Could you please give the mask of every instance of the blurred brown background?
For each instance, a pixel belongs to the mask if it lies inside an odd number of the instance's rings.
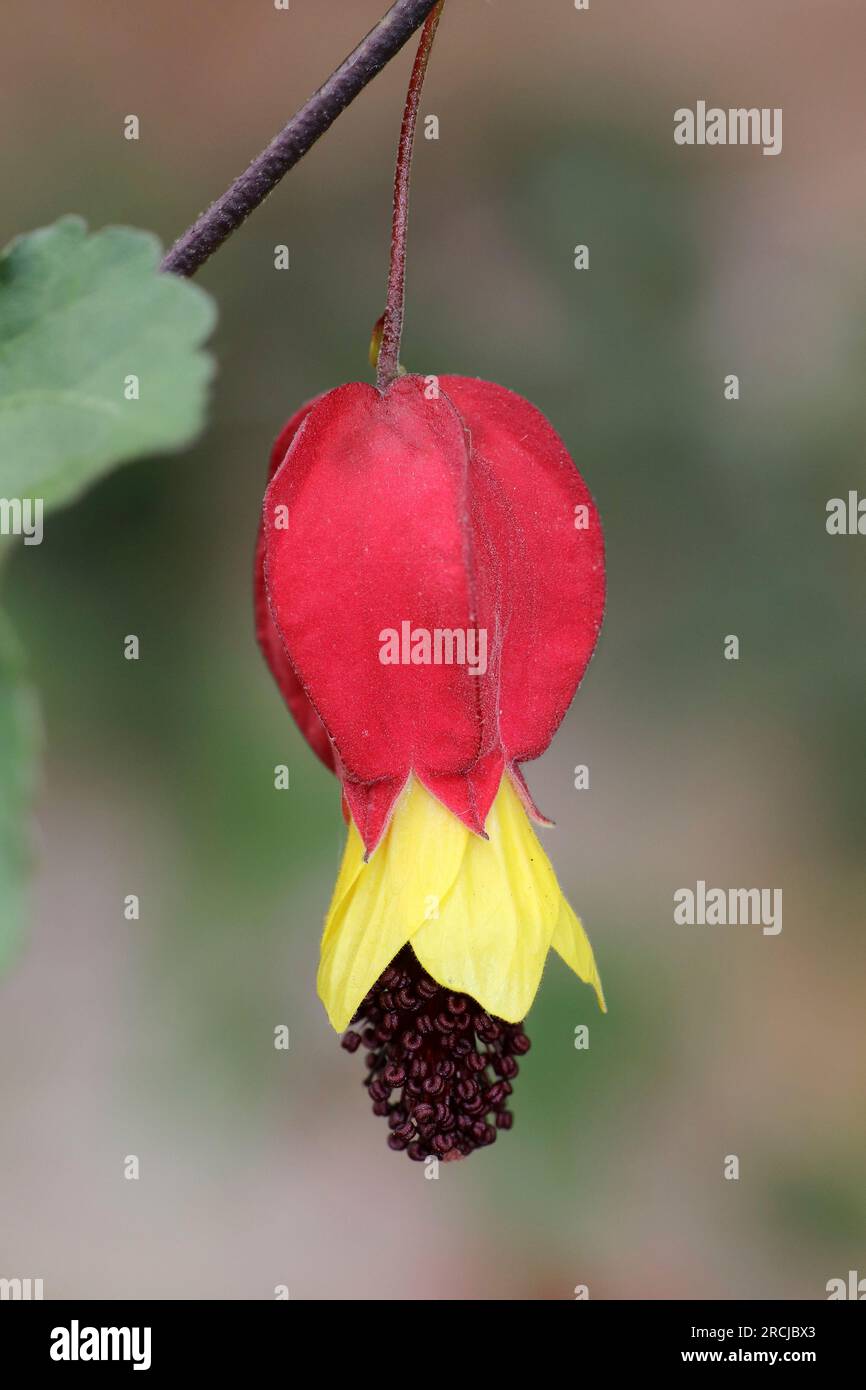
[[[366,343],[383,301],[393,156],[410,57],[405,50],[199,276],[221,306],[212,425],[193,452],[129,466],[47,524],[45,543],[13,557],[7,599],[43,697],[48,749],[39,810],[40,863],[29,943],[3,987],[0,1032],[0,1276],[43,1277],[46,1296],[269,1298],[280,1283],[296,1298],[569,1298],[585,1282],[593,1298],[824,1297],[827,1279],[866,1268],[864,1164],[864,538],[826,535],[826,499],[865,487],[864,6],[856,0],[596,1],[582,14],[567,0],[448,0],[421,110],[440,116],[440,141],[420,141],[415,166],[404,359],[413,370],[461,372],[500,381],[536,401],[563,434],[597,499],[607,532],[611,597],[600,647],[567,721],[529,782],[558,827],[544,841],[595,945],[611,1012],[601,1019],[589,992],[552,961],[528,1027],[534,1044],[515,1091],[515,1131],[435,1182],[387,1147],[361,1087],[362,1063],[342,1053],[314,993],[318,935],[344,835],[335,785],[297,736],[252,640],[249,568],[268,450],[283,420],[310,394],[367,374]],[[288,14],[261,0],[5,2],[0,74],[0,241],[68,212],[153,228],[169,243],[249,160],[385,9],[384,0],[293,0]],[[784,150],[675,148],[672,111],[697,103],[784,108]],[[722,886],[783,888],[784,929],[674,927],[671,894],[701,878]],[[274,763],[290,764],[292,791],[273,791]],[[141,635],[142,660],[121,659],[127,632]],[[290,245],[292,270],[273,271],[274,244]],[[574,244],[590,244],[590,272],[572,269]],[[141,921],[123,920],[125,894],[141,894]],[[572,790],[574,764],[590,765],[591,790]],[[741,401],[723,401],[726,373],[740,374]],[[740,662],[722,660],[725,634],[741,637]],[[126,114],[141,117],[140,142],[122,139]],[[590,1051],[573,1050],[574,1027],[590,1023]],[[271,1045],[277,1023],[292,1029],[288,1054]],[[740,1156],[740,1181],[723,1180],[724,1155]],[[124,1155],[139,1155],[140,1181],[123,1180]]]

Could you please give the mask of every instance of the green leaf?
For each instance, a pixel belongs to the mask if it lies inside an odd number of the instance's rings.
[[[5,616],[0,613],[0,969],[5,967],[18,942],[25,913],[26,880],[31,860],[30,828],[31,806],[41,742],[41,731],[35,696],[26,679],[21,651]]]
[[[80,217],[66,216],[53,225],[19,237],[0,255],[0,497],[42,498],[46,508],[67,503],[120,461],[180,448],[195,438],[203,423],[212,359],[199,348],[216,321],[212,299],[185,279],[159,272],[160,244],[151,234],[127,227],[110,227],[91,235]],[[138,399],[126,399],[130,377],[138,378]]]

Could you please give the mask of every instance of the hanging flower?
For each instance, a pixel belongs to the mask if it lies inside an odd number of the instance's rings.
[[[274,445],[257,551],[256,610],[259,644],[305,739],[341,781],[349,837],[322,939],[318,987],[330,1020],[349,1050],[367,1048],[369,1091],[375,1113],[389,1117],[391,1145],[417,1159],[460,1157],[489,1142],[512,1121],[505,1104],[528,1040],[522,1027],[551,947],[604,999],[591,947],[530,824],[539,819],[519,766],[547,749],[593,653],[604,608],[604,541],[594,502],[560,438],[533,405],[502,387],[466,377],[401,375],[397,365],[402,302],[401,166],[398,161],[392,284],[378,359],[378,385],[343,385],[300,409]]]

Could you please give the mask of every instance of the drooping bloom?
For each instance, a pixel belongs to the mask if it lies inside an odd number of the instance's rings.
[[[334,1028],[342,1033],[355,1018],[346,1046],[367,1046],[374,1110],[389,1117],[392,1144],[416,1157],[457,1157],[486,1143],[511,1121],[503,1107],[527,1041],[520,1025],[534,998],[551,946],[603,998],[592,951],[529,822],[537,813],[519,766],[547,749],[590,660],[602,622],[605,586],[603,537],[595,505],[562,441],[536,407],[501,386],[465,377],[403,375],[382,389],[358,383],[339,387],[304,407],[289,421],[274,446],[257,552],[256,609],[259,641],[284,698],[308,742],[341,782],[349,838],[322,939],[319,992]]]

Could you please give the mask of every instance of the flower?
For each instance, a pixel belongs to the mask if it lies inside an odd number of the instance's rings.
[[[508,1091],[525,1036],[518,1027],[533,1001],[551,945],[604,1000],[591,948],[528,819],[540,820],[519,766],[547,749],[591,658],[603,617],[604,541],[594,502],[559,436],[531,403],[495,384],[463,377],[402,375],[382,390],[359,383],[339,387],[305,406],[288,423],[274,446],[257,550],[256,612],[259,643],[304,737],[342,782],[349,837],[322,939],[319,992],[332,1023],[342,1033],[354,1018],[367,1021],[364,1034],[350,1033],[370,1049],[370,1098],[392,1120],[392,1140],[416,1157],[454,1150],[460,1154],[489,1141],[487,1114],[505,1115],[498,1082],[478,1083],[468,1057],[486,1055]],[[446,1084],[430,1119],[424,1085],[435,1075]],[[422,1038],[419,1056],[408,1059],[409,1036]],[[442,993],[445,1004],[433,1013],[424,1001]],[[448,1038],[467,1044],[456,1057]]]

